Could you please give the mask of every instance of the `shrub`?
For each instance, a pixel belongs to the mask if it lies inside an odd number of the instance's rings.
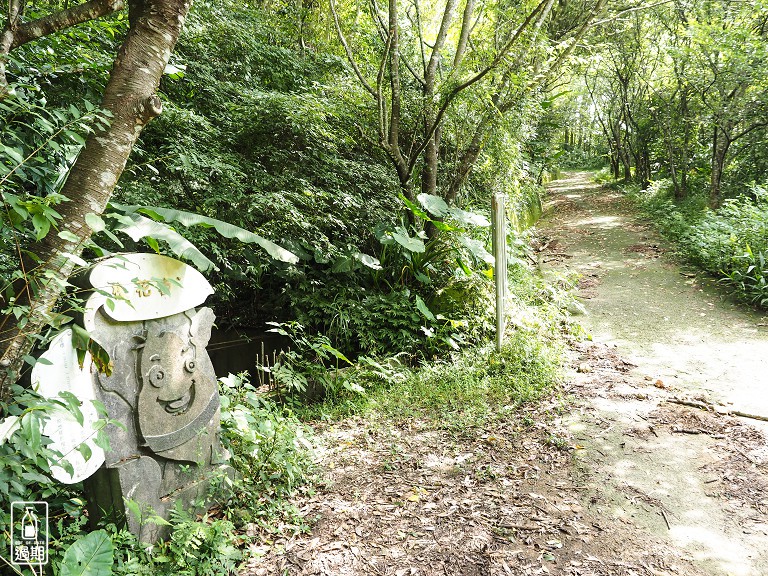
[[[721,279],[723,283],[731,287],[739,297],[758,307],[768,307],[768,268],[765,261],[768,256],[768,193],[764,187],[752,185],[749,194],[725,200],[720,208],[714,211],[702,207],[702,198],[694,197],[682,203],[674,203],[670,198],[671,191],[668,182],[655,183],[646,194],[634,195],[666,235],[676,241],[682,254],[693,263]]]

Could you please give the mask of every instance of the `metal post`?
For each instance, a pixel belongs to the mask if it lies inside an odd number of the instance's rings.
[[[506,324],[505,304],[507,299],[507,264],[506,217],[505,206],[507,197],[503,194],[494,194],[492,201],[492,233],[493,249],[495,261],[494,274],[496,293],[496,350],[501,352]]]

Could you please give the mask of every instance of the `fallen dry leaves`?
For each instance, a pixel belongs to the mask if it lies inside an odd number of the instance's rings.
[[[572,473],[572,450],[564,437],[553,443],[553,417],[561,403],[554,399],[534,412],[530,410],[491,430],[468,430],[460,437],[423,422],[373,423],[361,418],[349,419],[331,426],[323,424],[316,427],[326,446],[321,465],[326,471],[324,483],[313,496],[296,500],[306,518],[316,518],[311,534],[286,537],[258,547],[243,575],[440,575],[444,576],[556,574],[582,576],[688,574],[668,562],[661,545],[627,554],[621,530],[585,510]],[[534,425],[523,426],[523,416]]]

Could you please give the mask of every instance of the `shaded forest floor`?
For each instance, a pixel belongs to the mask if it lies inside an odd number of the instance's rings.
[[[583,173],[552,184],[548,215],[539,227],[542,270],[553,275],[576,270],[581,274],[580,293],[588,313],[581,319],[594,341],[572,343],[568,381],[558,395],[489,429],[456,434],[417,420],[401,423],[355,418],[316,427],[326,449],[321,460],[325,483],[294,503],[314,526],[309,534],[280,538],[257,547],[244,575],[396,575],[711,575],[756,576],[768,574],[768,451],[759,420],[723,415],[694,406],[717,405],[720,410],[768,415],[768,395],[756,392],[767,385],[768,339],[762,319],[740,311],[692,273],[681,270],[649,228],[636,220],[620,195],[593,185]]]

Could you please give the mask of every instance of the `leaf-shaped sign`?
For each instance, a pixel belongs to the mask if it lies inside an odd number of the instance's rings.
[[[424,193],[420,193],[417,197],[418,200],[426,210],[435,216],[443,217],[449,214],[449,206],[441,197]]]
[[[97,530],[82,537],[69,546],[64,555],[59,572],[59,576],[108,576],[112,574],[112,568],[114,560],[114,546],[108,533],[104,530]]]
[[[84,368],[79,364],[77,352],[73,345],[73,332],[68,328],[51,341],[49,348],[41,357],[49,362],[38,362],[32,370],[31,380],[40,395],[56,402],[58,406],[50,412],[41,432],[51,440],[50,448],[61,453],[64,457],[51,465],[51,475],[60,482],[71,485],[92,476],[105,460],[104,450],[95,445],[93,438],[93,427],[100,417],[92,402],[97,396],[90,370],[90,355],[85,353]]]
[[[183,312],[203,303],[213,290],[203,275],[196,269],[182,262],[162,255],[137,253],[117,256],[99,263],[94,267],[88,279],[97,291],[86,303],[86,319],[90,319],[93,312],[104,303],[106,314],[115,320],[123,322],[140,321],[164,317]]]

